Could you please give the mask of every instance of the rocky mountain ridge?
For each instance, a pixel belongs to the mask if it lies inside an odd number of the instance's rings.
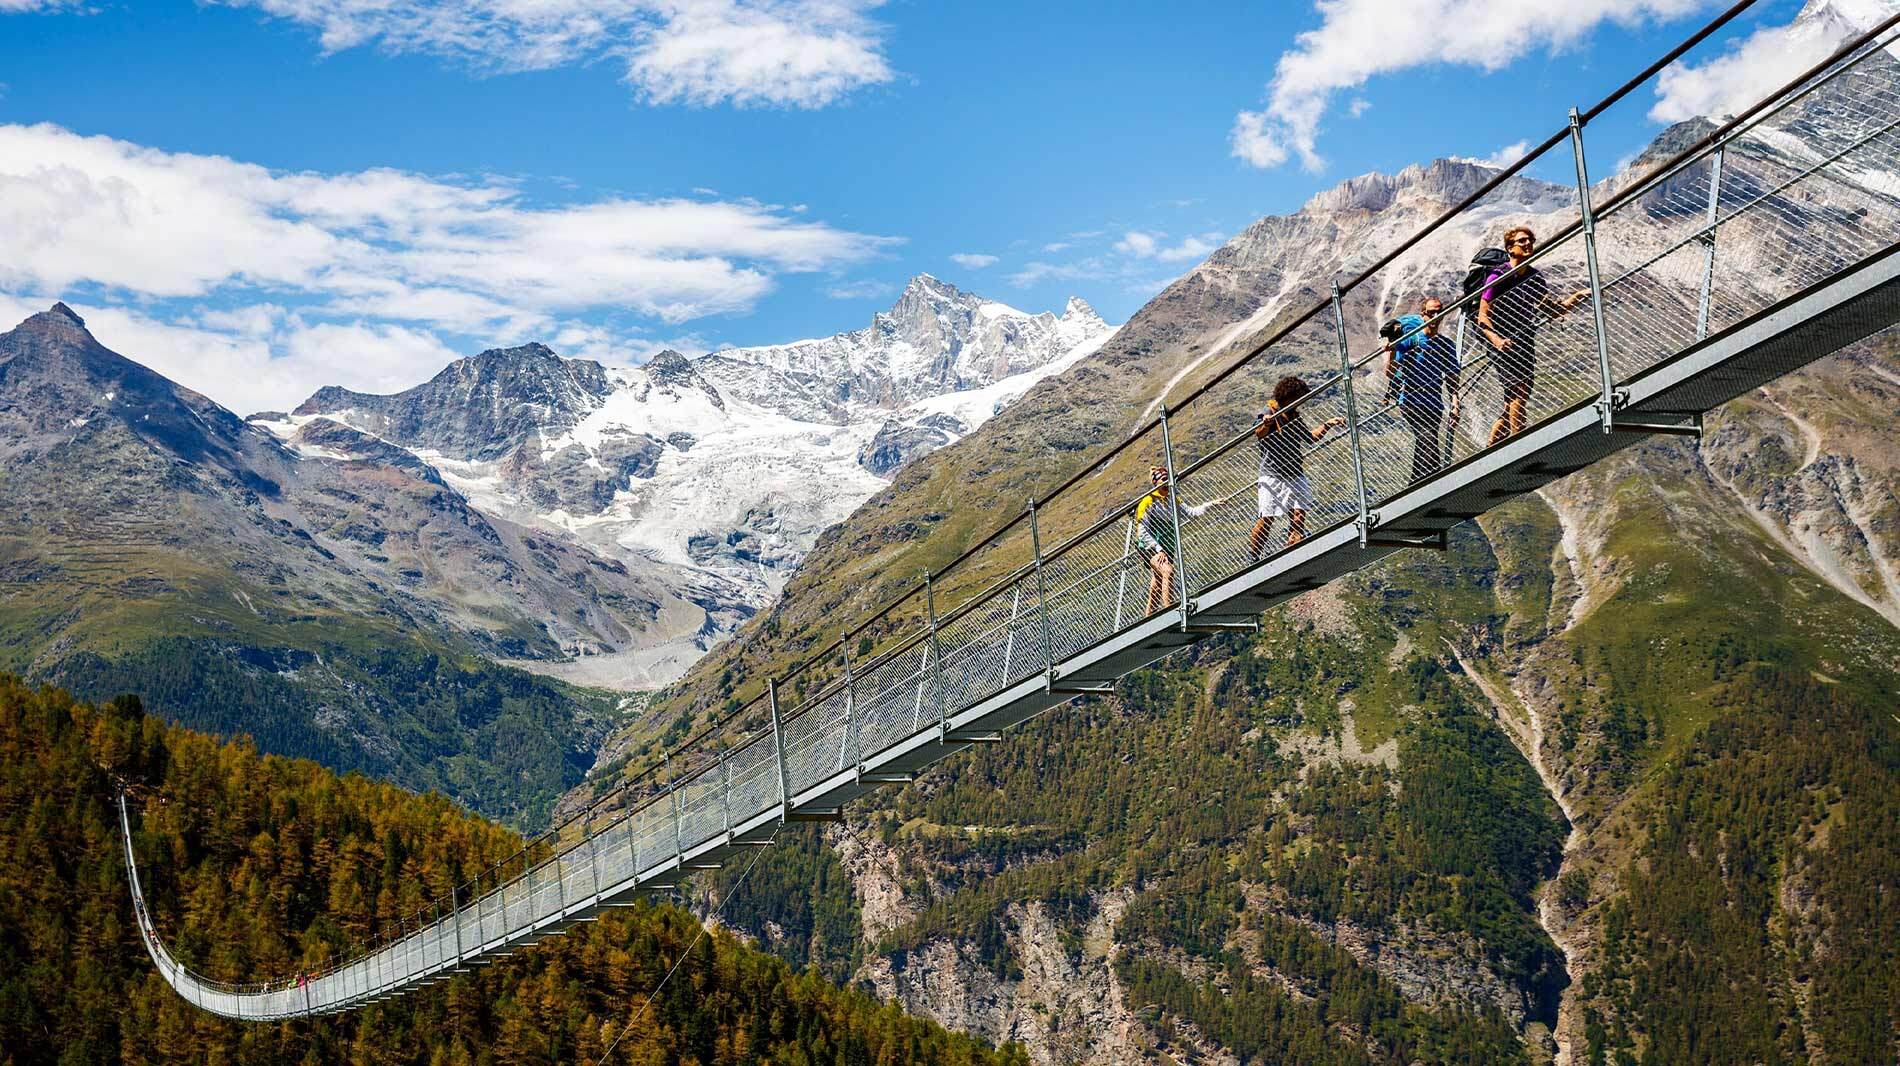
[[[693,359],[665,350],[642,366],[606,368],[592,361],[562,358],[540,344],[492,350],[453,363],[430,381],[399,394],[378,397],[325,387],[289,414],[264,413],[252,418],[299,449],[319,448],[305,433],[314,419],[343,424],[414,455],[487,513],[567,535],[674,591],[681,600],[708,606],[700,618],[684,611],[651,643],[632,650],[591,649],[557,669],[563,677],[617,686],[650,687],[674,677],[776,591],[818,534],[879,488],[904,464],[967,433],[1042,379],[1071,365],[1114,332],[1082,301],[1072,298],[1063,314],[1026,314],[922,274],[869,327],[829,338],[761,348],[727,349]]]
[[[788,393],[814,396],[826,416],[840,424],[857,420],[854,413],[867,408],[892,412],[924,399],[981,387],[1048,365],[1110,330],[1086,301],[1071,296],[1060,316],[1047,311],[1033,316],[965,291],[926,273],[913,278],[889,311],[876,313],[870,327],[825,338],[759,347],[725,349],[700,358],[701,369],[724,388],[763,406],[785,404]]]
[[[204,728],[249,731],[265,746],[444,790],[507,817],[520,817],[524,781],[541,805],[585,771],[609,704],[488,665],[483,660],[565,658],[582,648],[626,648],[682,610],[708,610],[573,542],[483,513],[416,456],[338,422],[311,418],[291,445],[98,343],[63,303],[0,335],[0,487],[11,504],[0,517],[0,664],[88,692],[137,687],[163,712]],[[459,687],[464,711],[420,728],[416,718],[445,691]],[[500,734],[517,730],[522,748],[490,764]],[[483,709],[489,697],[518,709],[495,718]],[[533,706],[536,721],[514,719]]]

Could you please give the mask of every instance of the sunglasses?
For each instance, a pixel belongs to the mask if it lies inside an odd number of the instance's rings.
[[[1509,242],[1509,246],[1516,246],[1520,245],[1529,246],[1534,246],[1534,239],[1527,237],[1518,237]]]

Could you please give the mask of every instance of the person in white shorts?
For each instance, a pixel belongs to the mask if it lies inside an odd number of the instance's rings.
[[[1328,431],[1346,425],[1343,417],[1334,417],[1315,427],[1308,426],[1298,401],[1312,391],[1301,378],[1288,375],[1277,384],[1267,409],[1262,413],[1254,431],[1259,459],[1258,490],[1258,519],[1249,538],[1252,559],[1260,560],[1275,518],[1288,518],[1288,548],[1305,538],[1305,515],[1314,505],[1311,486],[1304,467],[1304,449],[1324,438]]]

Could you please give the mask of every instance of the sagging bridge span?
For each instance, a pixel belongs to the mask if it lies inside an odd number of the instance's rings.
[[[457,889],[388,939],[315,974],[240,985],[201,977],[172,957],[151,919],[135,866],[131,816],[121,799],[121,823],[136,917],[158,970],[186,1000],[232,1019],[271,1020],[349,1011],[508,953],[771,839],[786,821],[835,816],[842,806],[1082,694],[1107,692],[1118,678],[1221,630],[1251,627],[1265,609],[1404,548],[1441,546],[1449,528],[1653,434],[1697,434],[1703,412],[1900,321],[1900,15],[1889,19],[1732,119],[1704,130],[1679,154],[1599,185],[1588,179],[1585,146],[1589,124],[1746,8],[1741,3],[1596,106],[1578,114],[1513,167],[1261,342],[996,534],[794,671],[803,681],[781,707],[791,675],[670,757],[639,802],[571,822],[488,875]],[[1493,233],[1522,211],[1520,175],[1541,164],[1573,188],[1561,230],[1538,247],[1533,262],[1561,293],[1571,286],[1589,297],[1541,327],[1526,428],[1493,445],[1487,428],[1505,398],[1493,351],[1467,327],[1470,298],[1449,304],[1442,319],[1464,365],[1461,404],[1427,476],[1413,478],[1412,435],[1383,402],[1384,380],[1363,372],[1383,356],[1381,341],[1355,355],[1347,339],[1348,304],[1383,318],[1378,302],[1416,256],[1480,228]],[[1305,455],[1313,495],[1307,539],[1254,558],[1249,539],[1258,458],[1252,428],[1263,376],[1237,373],[1257,360],[1311,359],[1316,351],[1337,353],[1329,378],[1299,402],[1312,426],[1337,418],[1345,429]],[[1148,572],[1132,518],[1150,461],[1166,466],[1179,499],[1230,503],[1172,517],[1173,581],[1165,607],[1149,612]]]

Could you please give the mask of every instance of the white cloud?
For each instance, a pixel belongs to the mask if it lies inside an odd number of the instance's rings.
[[[675,322],[708,314],[746,309],[772,287],[776,273],[822,270],[868,258],[887,241],[791,218],[774,206],[748,202],[619,199],[550,207],[531,207],[512,187],[494,182],[462,184],[388,170],[336,175],[278,172],[220,157],[167,153],[104,137],[83,137],[54,126],[0,126],[0,237],[9,253],[0,259],[0,287],[57,290],[88,282],[141,296],[180,297],[241,290],[296,293],[323,300],[335,309],[447,325],[465,331],[501,322],[534,323],[554,313],[614,306]]]
[[[1116,272],[1107,261],[1099,257],[1092,257],[1067,264],[1058,264],[1041,261],[1032,261],[1008,277],[1009,282],[1020,289],[1051,280],[1064,281],[1090,280],[1113,276]]]
[[[956,253],[949,256],[951,261],[969,270],[982,270],[999,262],[999,258],[993,255],[976,253]]]
[[[1126,255],[1137,257],[1148,257],[1156,254],[1159,240],[1159,235],[1136,231],[1129,231],[1114,246],[1116,250]]]
[[[1252,166],[1263,169],[1272,168],[1285,162],[1289,155],[1284,132],[1263,112],[1243,110],[1237,114],[1234,126],[1230,134],[1231,154]]]
[[[1065,262],[1031,261],[1006,279],[1017,288],[1027,288],[1044,282],[1107,281],[1120,282],[1124,291],[1139,295],[1151,295],[1166,286],[1168,279],[1157,280],[1154,276],[1157,263],[1173,263],[1204,258],[1220,246],[1221,234],[1211,232],[1188,236],[1175,243],[1170,243],[1167,234],[1159,231],[1126,230],[1107,253],[1085,255]],[[1055,242],[1044,247],[1044,252],[1057,253],[1073,246],[1068,242]],[[1103,235],[1099,230],[1075,236],[1092,237]]]
[[[1355,97],[1348,103],[1348,114],[1350,118],[1357,119],[1364,115],[1372,106],[1371,102],[1363,97]]]
[[[386,393],[408,388],[459,356],[432,334],[394,325],[357,322],[298,324],[284,335],[272,363],[301,378],[309,378],[306,369],[333,378],[341,371],[363,391]],[[138,348],[142,362],[150,348]],[[319,387],[312,377],[307,392]]]
[[[1657,101],[1648,114],[1655,121],[1673,123],[1699,116],[1721,116],[1736,113],[1827,57],[1848,38],[1868,28],[1900,6],[1892,0],[1862,0],[1858,5],[1836,4],[1815,18],[1801,19],[1787,26],[1763,27],[1730,47],[1725,53],[1696,66],[1679,62],[1662,71],[1656,87]]]
[[[866,5],[846,0],[672,0],[661,5],[661,21],[644,35],[631,54],[627,78],[650,102],[663,103],[769,105],[811,108],[824,106],[861,87],[890,81],[893,75],[881,54],[881,29],[862,13]]]
[[[123,352],[237,409],[294,404],[318,384],[341,383],[360,388],[406,387],[453,356],[438,330],[485,345],[548,338],[580,327],[612,334],[587,340],[589,351],[612,351],[629,313],[670,324],[749,308],[786,274],[833,271],[874,256],[892,242],[795,217],[783,208],[749,201],[611,199],[549,206],[532,204],[516,187],[497,180],[453,181],[385,169],[343,174],[285,173],[221,157],[171,153],[46,125],[0,127],[0,294],[48,294],[31,312],[62,296],[121,335]]]
[[[136,309],[68,300],[100,343],[241,414],[291,407],[322,386],[332,384],[369,392],[393,392],[425,380],[458,355],[428,333],[387,324],[307,322],[278,308],[262,307],[165,320]],[[23,297],[0,294],[0,331],[50,306],[52,296]]]
[[[1190,236],[1175,246],[1161,249],[1156,252],[1156,256],[1163,261],[1172,262],[1193,259],[1197,260],[1205,257],[1219,247],[1218,243],[1205,237],[1194,237]]]
[[[1233,155],[1256,167],[1274,167],[1297,155],[1305,168],[1316,171],[1324,163],[1316,148],[1321,123],[1336,93],[1363,85],[1373,77],[1441,62],[1497,71],[1530,50],[1568,48],[1605,21],[1631,25],[1680,17],[1707,6],[1711,0],[1569,0],[1563,3],[1503,2],[1496,0],[1315,0],[1322,25],[1299,35],[1293,49],[1280,55],[1264,109],[1239,111],[1229,138]],[[1395,34],[1395,27],[1415,27],[1428,32]]]
[[[826,295],[834,299],[851,300],[880,298],[890,296],[897,291],[895,286],[885,281],[870,279],[864,279],[831,285],[825,289]]]
[[[326,53],[372,44],[392,53],[425,53],[447,57],[483,72],[538,70],[614,56],[626,62],[626,80],[644,100],[663,104],[820,107],[866,86],[889,82],[894,75],[882,54],[884,27],[867,15],[882,0],[223,0],[233,6],[249,6],[314,28]]]
[[[1516,162],[1528,152],[1531,146],[1529,140],[1519,140],[1498,149],[1487,157],[1452,157],[1458,161],[1501,170]],[[1617,167],[1618,172],[1623,168]]]
[[[604,364],[643,364],[662,351],[673,350],[690,358],[705,354],[711,347],[699,334],[691,333],[662,339],[645,337],[628,338],[603,328],[577,324],[563,329],[549,341],[556,351],[569,357],[595,360]]]
[[[1130,231],[1114,245],[1115,251],[1137,259],[1153,258],[1165,262],[1171,262],[1203,258],[1218,247],[1219,234],[1206,234],[1188,237],[1171,247],[1164,243],[1165,234]]]

